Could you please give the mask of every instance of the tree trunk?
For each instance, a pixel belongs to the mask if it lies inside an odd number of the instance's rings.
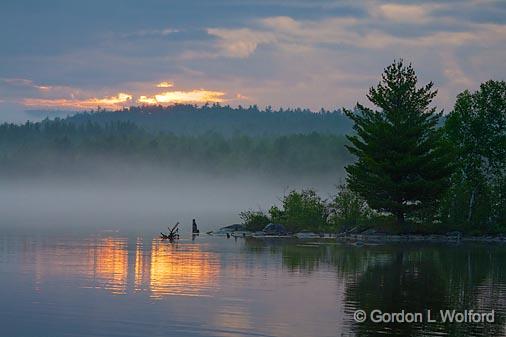
[[[468,223],[471,223],[472,212],[475,200],[475,190],[473,189],[469,202],[468,211],[468,218],[467,216]]]

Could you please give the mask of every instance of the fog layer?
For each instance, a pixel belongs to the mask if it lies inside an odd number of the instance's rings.
[[[85,176],[72,174],[55,176],[9,177],[0,177],[0,228],[5,231],[56,231],[64,229],[68,232],[92,231],[101,230],[155,234],[164,229],[170,224],[181,222],[183,232],[189,232],[191,221],[194,217],[204,232],[224,225],[240,222],[239,213],[244,210],[253,209],[267,209],[291,189],[315,188],[323,195],[329,195],[339,181],[338,176],[292,178],[256,176],[251,174],[243,174],[214,176],[203,174],[176,172],[155,172],[151,170],[140,170],[136,173],[121,174],[112,172],[98,175],[89,174]]]

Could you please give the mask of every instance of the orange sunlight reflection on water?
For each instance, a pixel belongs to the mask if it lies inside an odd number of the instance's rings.
[[[38,245],[25,247],[25,258],[33,262],[35,274],[35,290],[40,290],[41,285],[46,277],[63,274],[72,276],[81,275],[84,281],[83,288],[103,289],[118,295],[128,293],[130,289],[134,292],[147,292],[151,298],[161,298],[172,295],[189,296],[209,296],[211,292],[217,285],[217,281],[220,271],[220,261],[216,253],[202,251],[200,245],[184,244],[170,245],[157,239],[145,244],[141,238],[137,238],[133,249],[129,250],[128,239],[119,237],[107,237],[85,240],[83,245],[71,246],[60,244],[50,246]]]

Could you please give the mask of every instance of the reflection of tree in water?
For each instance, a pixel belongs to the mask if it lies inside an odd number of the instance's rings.
[[[283,260],[283,265],[287,267],[289,271],[294,271],[311,272],[318,269],[321,264],[328,262],[326,258],[330,255],[328,251],[329,249],[334,248],[326,245],[312,245],[296,243],[292,241],[284,240],[266,239],[262,240],[256,239],[251,239],[247,238],[245,247],[250,252],[261,254],[268,253],[276,255],[281,255]]]
[[[501,288],[505,281],[503,258],[506,252],[505,248],[425,246],[408,248],[399,246],[392,253],[389,264],[373,264],[353,282],[348,285],[345,292],[350,328],[358,336],[394,335],[405,336],[421,336],[436,332],[453,336],[497,336],[503,334],[504,318],[500,315],[505,313],[504,292]],[[361,309],[367,312],[378,309],[384,312],[421,312],[425,314],[428,308],[438,319],[438,323],[388,323],[381,324],[368,321],[360,324],[352,321],[352,315],[355,309]],[[488,311],[496,309],[496,320],[495,324],[485,323],[440,323],[439,318],[439,310],[455,310],[460,313],[465,310]]]
[[[324,266],[334,266],[338,277],[346,286],[344,302],[346,317],[345,327],[349,329],[351,334],[358,336],[383,336],[387,335],[408,336],[422,336],[436,334],[455,336],[501,336],[505,334],[506,296],[506,247],[500,246],[468,245],[459,246],[429,245],[405,246],[399,245],[358,247],[339,245],[320,245],[266,242],[255,240],[248,240],[247,249],[258,252],[277,254],[281,254],[284,266],[293,271],[313,272]],[[488,312],[495,309],[495,323],[411,323],[383,324],[367,321],[363,323],[354,323],[352,314],[357,308],[368,312],[377,309],[383,312],[421,312],[425,314],[427,309],[431,310],[433,318],[439,318],[439,310],[454,309],[458,312],[472,309],[479,312]]]
[[[389,263],[372,265],[354,281],[347,285],[345,293],[347,313],[352,314],[354,310],[361,309],[368,313],[374,310],[379,310],[389,313],[404,311],[408,312],[424,312],[429,308],[436,311],[447,307],[445,292],[438,263],[434,260],[435,256],[429,256],[423,259],[424,254],[419,251],[413,253],[402,249],[392,252],[392,258]],[[409,324],[383,324],[373,323],[369,321],[359,324],[351,324],[353,331],[359,336],[385,335],[386,331],[390,335],[410,336],[417,335],[415,331],[423,330],[423,324],[419,323]]]
[[[355,274],[359,274],[367,270],[369,265],[387,263],[391,257],[392,248],[375,246],[366,248],[360,247],[348,246],[330,243],[326,244],[314,243],[302,243],[298,241],[247,239],[245,247],[250,252],[261,254],[268,252],[275,255],[281,255],[283,260],[283,264],[291,271],[311,272],[317,270],[321,266],[330,266],[334,267],[340,278],[351,277]]]

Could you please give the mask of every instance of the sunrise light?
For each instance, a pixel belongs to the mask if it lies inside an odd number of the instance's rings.
[[[47,107],[64,108],[87,109],[99,106],[106,108],[120,108],[126,103],[132,100],[133,96],[129,94],[120,92],[115,96],[111,96],[100,98],[90,98],[86,99],[70,98],[72,99],[62,98],[49,99],[43,98],[25,98],[22,103],[26,106],[33,107]]]
[[[173,83],[166,81],[164,81],[159,83],[155,86],[157,87],[160,88],[166,88],[173,87],[174,85]]]
[[[138,100],[139,103],[144,104],[150,105],[159,103],[155,100],[157,99],[153,97],[141,96],[140,96]]]
[[[164,104],[187,103],[203,103],[212,102],[217,103],[225,101],[224,97],[225,93],[224,92],[204,90],[205,89],[197,89],[199,90],[185,91],[169,91],[151,96],[140,96],[138,102],[142,104]]]

